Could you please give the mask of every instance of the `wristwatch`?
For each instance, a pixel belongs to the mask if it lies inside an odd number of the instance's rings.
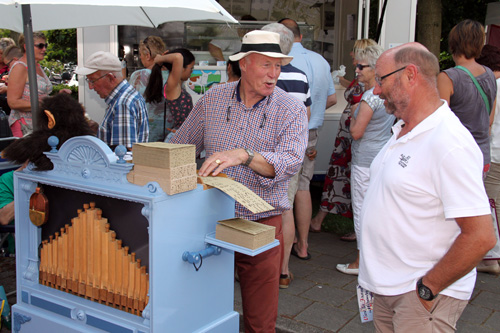
[[[428,301],[432,301],[437,296],[432,293],[431,289],[424,285],[422,281],[422,278],[420,278],[417,282],[417,288],[420,299],[421,298],[424,300]]]
[[[254,153],[251,149],[245,148],[244,150],[247,152],[248,156],[248,158],[245,163],[244,163],[241,165],[248,166],[249,166],[254,157]]]

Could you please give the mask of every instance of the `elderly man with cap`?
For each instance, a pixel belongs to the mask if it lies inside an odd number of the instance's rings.
[[[149,134],[148,116],[144,98],[122,77],[122,68],[121,63],[118,57],[108,52],[98,51],[90,56],[85,63],[84,67],[79,68],[74,72],[80,75],[85,75],[90,89],[95,90],[98,95],[103,99],[108,106],[102,122],[99,128],[98,137],[111,147],[119,145],[124,145],[129,151],[134,143],[147,142]]]
[[[248,187],[275,208],[269,212],[254,214],[237,202],[235,208],[235,216],[259,222],[276,227],[276,236],[281,245],[254,257],[236,253],[236,265],[240,280],[245,328],[246,332],[274,332],[278,305],[280,265],[282,258],[282,250],[281,213],[291,207],[286,196],[290,177],[299,171],[307,143],[307,118],[304,104],[276,86],[282,65],[288,64],[293,58],[281,53],[279,33],[257,30],[248,33],[243,37],[241,51],[229,57],[231,61],[239,61],[242,76],[240,80],[211,88],[198,102],[171,142],[195,144],[198,153],[206,148],[207,158],[198,173],[202,176],[216,175],[223,171],[229,176]]]

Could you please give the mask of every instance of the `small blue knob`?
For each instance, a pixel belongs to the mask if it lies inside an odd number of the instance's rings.
[[[124,160],[124,156],[125,156],[127,152],[127,148],[126,147],[122,145],[118,145],[115,149],[115,153],[118,157],[118,159],[117,163],[123,164],[127,162]]]
[[[57,146],[59,143],[59,139],[55,136],[50,136],[47,141],[49,145],[51,148],[50,152],[53,153],[58,153]]]

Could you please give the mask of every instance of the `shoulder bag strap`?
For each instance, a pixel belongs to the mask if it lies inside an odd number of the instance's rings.
[[[468,74],[471,78],[472,80],[479,92],[482,97],[487,109],[489,115],[491,112],[491,111],[489,103],[486,95],[484,91],[476,79],[468,69],[462,66],[456,66],[455,68],[461,69],[462,70]]]

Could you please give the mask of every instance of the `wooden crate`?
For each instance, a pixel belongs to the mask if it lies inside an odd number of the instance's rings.
[[[231,219],[219,221],[216,227],[216,239],[217,239],[254,250],[273,242],[275,238],[275,227],[239,218],[235,218]]]

